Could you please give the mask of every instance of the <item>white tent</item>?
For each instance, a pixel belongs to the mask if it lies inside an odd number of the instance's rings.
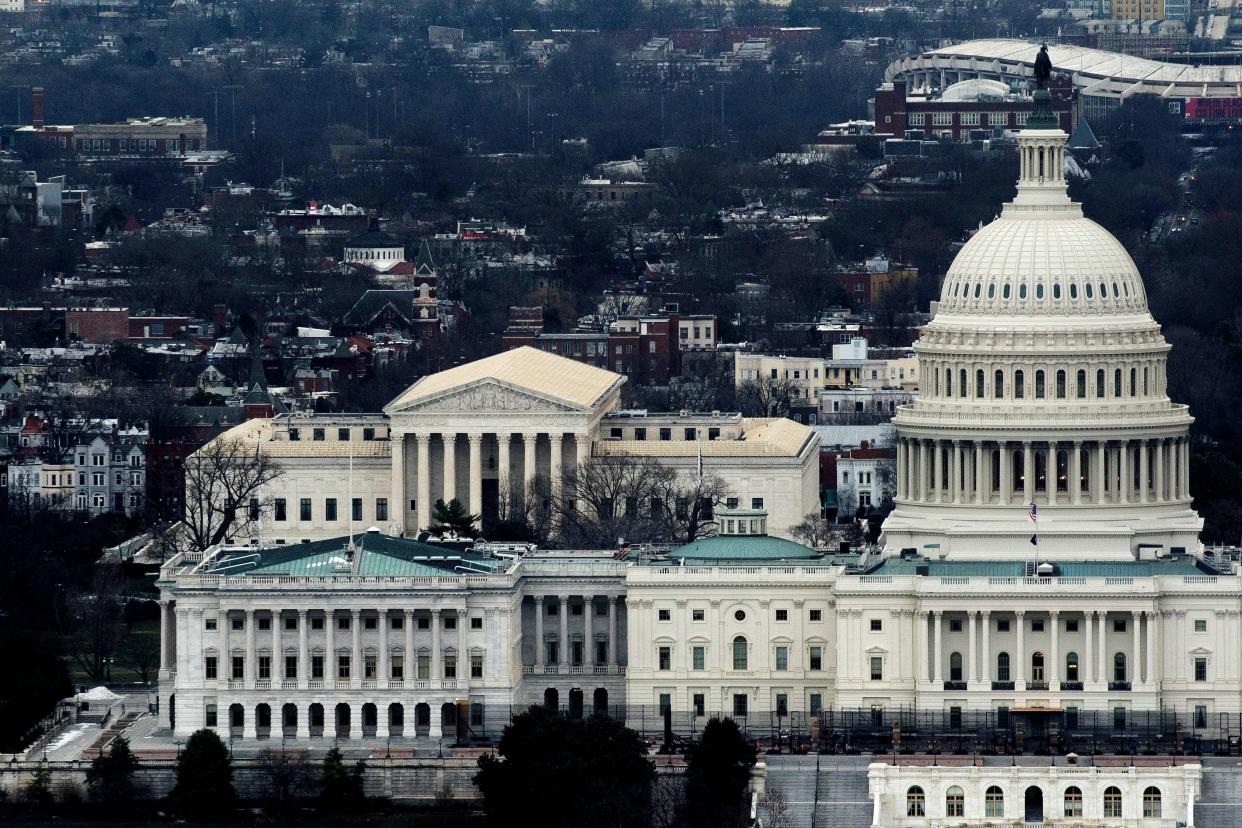
[[[112,702],[123,698],[119,695],[114,693],[104,686],[98,686],[85,692],[79,693],[74,696],[74,702]]]

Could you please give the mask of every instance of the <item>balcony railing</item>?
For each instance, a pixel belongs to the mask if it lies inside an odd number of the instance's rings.
[[[264,690],[271,689],[271,679],[257,679],[255,683],[255,689]]]
[[[993,690],[1014,690],[1016,684],[1012,681],[993,681],[991,685]]]
[[[943,690],[967,690],[967,683],[963,681],[943,681]]]
[[[1108,690],[1113,691],[1131,691],[1131,683],[1127,681],[1113,681],[1108,683]]]
[[[298,688],[298,683],[296,679],[284,679],[281,683],[281,689],[289,690]]]
[[[228,679],[228,688],[231,690],[244,689],[245,683],[244,679]]]
[[[401,678],[397,678],[393,679],[389,679],[388,684],[388,689],[403,689],[404,685],[404,680]]]
[[[1027,684],[1027,690],[1049,690],[1049,682],[1040,680],[1038,681],[1029,681]]]
[[[324,689],[324,679],[310,679],[308,682],[308,689]]]
[[[378,683],[376,679],[363,679],[361,682],[362,689],[375,689]]]
[[[1079,681],[1062,681],[1060,684],[1060,691],[1083,691],[1083,682]]]

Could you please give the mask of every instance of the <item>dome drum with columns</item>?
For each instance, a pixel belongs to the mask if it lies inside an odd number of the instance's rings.
[[[1050,556],[1062,559],[1131,558],[1141,546],[1195,548],[1202,521],[1190,507],[1188,471],[1190,417],[1187,407],[1169,401],[1166,386],[1167,344],[1147,307],[1141,275],[1120,243],[1068,198],[1063,171],[1066,133],[1042,123],[1038,103],[1028,128],[1019,135],[1020,176],[1015,199],[963,247],[948,271],[934,315],[915,346],[924,373],[918,400],[900,408],[894,420],[898,436],[898,506],[884,524],[886,547],[912,548],[958,557]],[[1030,503],[1040,514],[1038,548],[1031,547]]]

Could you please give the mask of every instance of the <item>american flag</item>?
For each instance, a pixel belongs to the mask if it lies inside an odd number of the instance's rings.
[[[1037,506],[1033,501],[1030,505],[1029,516],[1033,524],[1038,524],[1037,513]]]

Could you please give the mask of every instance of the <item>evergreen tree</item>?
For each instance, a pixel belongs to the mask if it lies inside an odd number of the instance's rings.
[[[226,745],[213,730],[201,729],[192,734],[177,762],[175,785],[169,796],[173,801],[191,814],[216,813],[230,808],[235,804],[237,795],[232,783],[231,761]]]
[[[352,768],[346,768],[341,751],[334,746],[324,758],[320,800],[324,807],[343,810],[361,803],[365,798],[363,786],[364,763],[360,761]]]
[[[749,814],[746,795],[749,784],[751,769],[756,761],[756,751],[752,742],[743,734],[734,720],[713,718],[705,725],[701,739],[686,752],[687,808],[688,824],[694,828],[728,828],[745,825]]]
[[[131,751],[129,741],[123,737],[117,737],[111,744],[109,752],[106,756],[102,754],[94,759],[86,776],[87,783],[93,796],[103,802],[112,803],[129,802],[134,796],[133,776],[139,764]]]
[[[29,804],[38,808],[49,808],[53,803],[53,799],[51,787],[51,774],[46,764],[41,764],[34,774],[31,780],[22,790],[23,799]]]
[[[447,505],[441,498],[435,502],[432,512],[432,524],[429,531],[438,536],[449,534],[460,536],[472,536],[476,533],[480,515],[468,513],[464,506],[457,498],[453,498]]]

